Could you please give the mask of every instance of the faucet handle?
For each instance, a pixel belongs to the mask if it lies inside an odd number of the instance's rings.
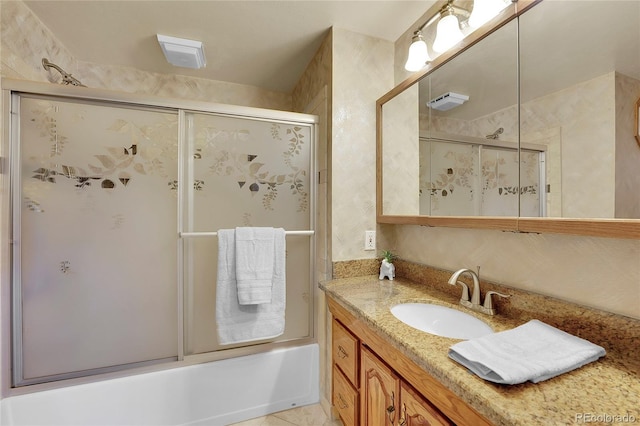
[[[468,302],[470,300],[469,295],[469,289],[467,285],[463,282],[459,280],[458,280],[455,282],[463,287],[462,295],[460,300]]]
[[[512,296],[510,295],[499,293],[495,291],[488,291],[485,296],[484,305],[483,303],[484,308],[489,310],[493,310],[492,295],[494,294],[501,297],[506,298],[508,298]]]

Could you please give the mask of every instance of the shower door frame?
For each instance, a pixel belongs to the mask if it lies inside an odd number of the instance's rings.
[[[2,142],[0,146],[0,185],[2,204],[0,208],[0,241],[2,245],[0,261],[0,317],[2,325],[0,329],[1,363],[0,367],[1,397],[5,397],[77,384],[173,368],[264,352],[274,349],[303,345],[316,342],[315,288],[316,276],[315,259],[316,204],[317,184],[316,143],[318,136],[318,117],[308,114],[266,109],[125,93],[106,90],[9,79],[2,78],[0,84],[2,91]],[[15,317],[20,316],[20,307],[13,289],[19,288],[20,270],[13,271],[16,264],[14,233],[15,221],[20,222],[20,206],[12,205],[15,191],[20,192],[21,179],[15,175],[20,169],[20,157],[13,152],[19,144],[18,112],[13,112],[15,101],[21,94],[57,98],[67,100],[86,101],[141,108],[163,109],[167,111],[175,111],[178,118],[178,177],[184,182],[187,177],[185,156],[186,150],[185,112],[213,113],[217,115],[307,126],[310,128],[309,179],[309,230],[313,231],[309,237],[309,336],[289,340],[251,345],[201,354],[185,355],[185,314],[183,257],[185,240],[180,234],[184,232],[185,194],[185,185],[178,185],[176,236],[177,250],[177,275],[176,279],[178,328],[177,359],[157,363],[141,362],[139,366],[125,367],[105,367],[96,374],[78,377],[72,374],[54,381],[34,384],[14,385],[17,373],[13,370],[13,357],[21,355],[15,352],[19,337],[13,333]]]

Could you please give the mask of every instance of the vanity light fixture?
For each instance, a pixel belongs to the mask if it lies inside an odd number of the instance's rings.
[[[472,11],[468,21],[469,25],[474,28],[478,28],[500,13],[507,5],[503,0],[474,0],[473,10]]]
[[[421,30],[417,30],[413,35],[412,42],[409,48],[409,52],[406,64],[405,65],[405,69],[409,71],[417,71],[421,69],[427,62],[432,60],[431,59],[428,54],[427,45],[423,38]]]
[[[433,44],[433,50],[440,53],[445,51],[462,40],[465,37],[460,29],[460,24],[457,17],[454,15],[454,11],[450,4],[446,8],[441,14],[441,18],[437,25],[437,34]]]
[[[157,39],[168,62],[175,66],[198,69],[206,66],[206,60],[203,49],[203,43],[199,41],[179,38],[157,34]]]
[[[431,61],[428,55],[426,43],[424,40],[422,31],[437,21],[442,21],[442,18],[451,16],[456,22],[456,26],[458,21],[453,12],[461,14],[465,17],[469,17],[469,12],[466,10],[453,5],[454,0],[447,0],[447,2],[437,13],[432,16],[414,32],[409,52],[407,61],[404,68],[409,71],[417,71],[425,66],[426,62]],[[440,22],[438,22],[437,32],[440,33]],[[459,36],[462,36],[461,31]]]
[[[423,33],[425,29],[437,21],[436,34],[432,49],[436,53],[444,52],[465,38],[461,28],[466,26],[474,29],[479,27],[497,15],[506,7],[509,2],[517,2],[517,0],[474,0],[472,12],[453,4],[457,0],[447,0],[446,4],[415,31],[410,46],[405,69],[412,72],[420,70],[430,61]]]

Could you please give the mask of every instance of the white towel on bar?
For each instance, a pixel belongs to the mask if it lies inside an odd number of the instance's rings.
[[[239,304],[244,305],[271,303],[274,259],[274,227],[236,227],[235,232],[236,274]]]
[[[532,320],[527,323],[507,331],[487,335],[455,344],[450,348],[449,356],[466,367],[479,376],[489,381],[506,384],[516,384],[528,381],[537,383],[578,368],[596,360],[606,354],[605,349],[588,341],[560,330],[537,320]]]
[[[240,305],[238,300],[236,274],[235,249],[235,230],[231,229],[218,230],[218,267],[216,291],[216,319],[218,336],[220,344],[242,343],[256,340],[271,339],[283,334],[285,326],[286,290],[286,274],[285,251],[286,246],[284,230],[276,229],[274,233],[275,251],[273,270],[273,281],[271,302],[266,304],[248,305]]]

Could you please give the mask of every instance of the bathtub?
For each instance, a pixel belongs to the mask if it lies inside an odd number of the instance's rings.
[[[130,425],[224,425],[319,401],[319,351],[317,343],[304,346],[274,350],[270,352],[115,379],[6,398],[0,401],[0,425],[7,426],[62,425],[67,426]]]

